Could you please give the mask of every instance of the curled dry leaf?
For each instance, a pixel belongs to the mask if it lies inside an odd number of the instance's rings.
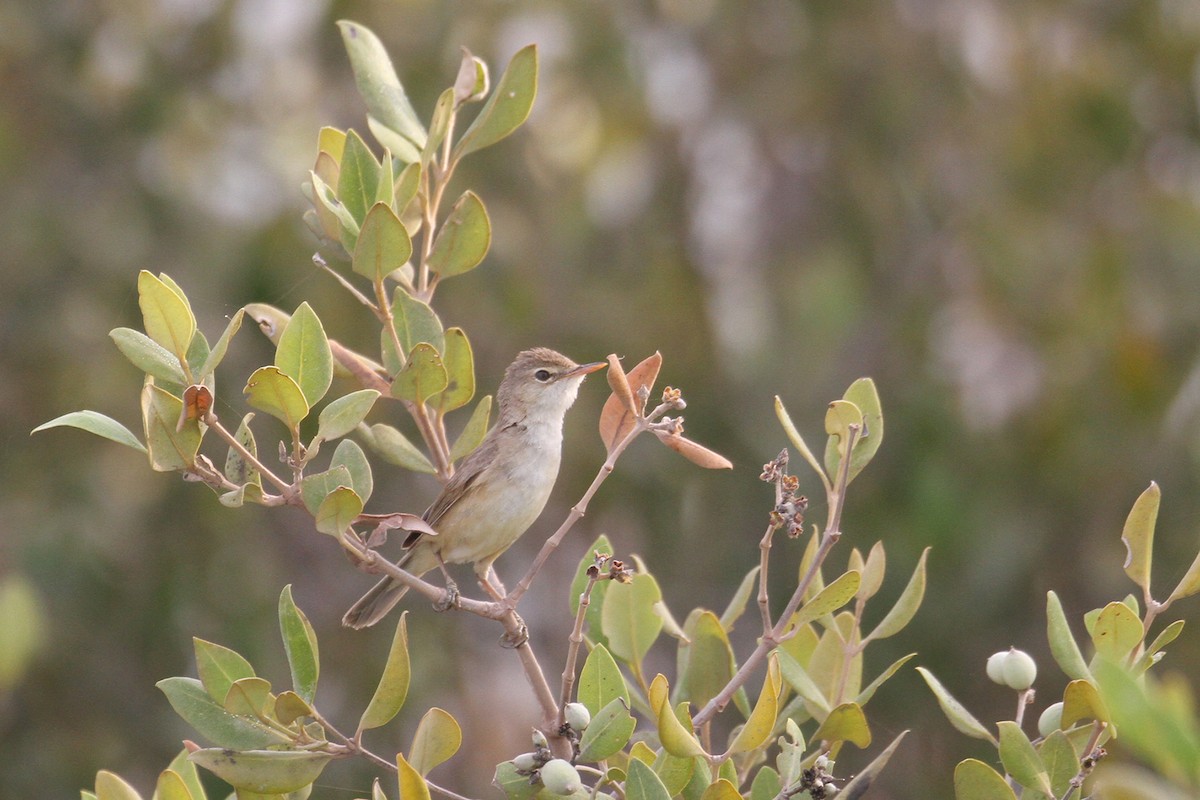
[[[185,423],[190,420],[199,420],[204,418],[212,407],[213,403],[213,397],[209,387],[199,384],[187,386],[184,392],[181,414],[177,424],[177,432],[182,431]]]
[[[362,523],[375,523],[375,527],[368,538],[368,546],[373,548],[383,544],[389,531],[396,529],[433,536],[439,535],[437,531],[432,527],[420,516],[408,513],[399,512],[388,514],[360,514],[356,521]]]
[[[613,396],[617,398],[629,412],[636,414],[638,410],[624,370],[620,363],[619,357],[614,354],[609,354],[607,358],[609,368],[606,376],[609,384],[613,391]]]
[[[702,468],[711,469],[731,469],[733,465],[727,458],[679,434],[673,434],[655,430],[655,435],[667,446]]]
[[[644,411],[644,406],[638,395],[644,388],[647,392],[653,387],[662,364],[661,353],[657,352],[646,358],[627,373],[620,370],[615,356],[609,356],[609,380],[614,390],[604,405],[600,418],[599,431],[608,453],[633,429],[637,419]],[[627,402],[614,380],[613,374],[621,371],[631,403]]]

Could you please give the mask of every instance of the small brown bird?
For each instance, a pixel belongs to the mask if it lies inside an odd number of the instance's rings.
[[[554,485],[560,467],[563,420],[585,376],[605,366],[604,361],[580,365],[548,348],[535,348],[521,352],[507,369],[497,393],[498,419],[479,446],[462,461],[448,483],[422,517],[439,535],[411,535],[405,543],[407,551],[396,564],[418,576],[445,564],[472,563],[483,588],[495,593],[487,577],[494,561],[529,528],[542,511]],[[344,615],[343,624],[355,629],[376,624],[404,596],[408,587],[388,576],[377,584]]]

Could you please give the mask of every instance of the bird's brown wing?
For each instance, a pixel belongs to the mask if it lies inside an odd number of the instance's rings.
[[[462,461],[449,482],[443,487],[442,491],[421,517],[436,530],[441,518],[448,510],[470,492],[473,485],[482,473],[482,467],[492,461],[496,448],[495,438],[489,436]],[[404,540],[403,547],[407,549],[413,547],[425,535],[420,532],[414,531]]]

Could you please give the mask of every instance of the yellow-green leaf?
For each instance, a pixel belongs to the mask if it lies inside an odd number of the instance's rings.
[[[245,658],[235,651],[226,647],[194,637],[193,641],[198,675],[208,694],[217,702],[223,702],[234,682],[241,679],[256,676],[252,666]]]
[[[858,592],[861,581],[861,574],[856,571],[848,571],[826,586],[814,597],[802,606],[792,618],[791,627],[799,627],[818,619],[840,608],[853,599]]]
[[[955,800],[1017,800],[1016,796],[1005,780],[1003,776],[987,764],[976,759],[968,759],[957,764],[954,774]]]
[[[311,622],[295,603],[289,583],[281,593],[278,606],[278,614],[283,642],[289,665],[296,694],[307,703],[311,704],[314,698],[319,675],[319,654],[317,638]]]
[[[1109,713],[1102,698],[1093,684],[1086,680],[1073,680],[1067,685],[1063,695],[1063,707],[1061,728],[1065,729],[1082,720],[1092,720],[1104,722],[1111,721]]]
[[[655,774],[651,767],[637,759],[631,759],[625,785],[625,800],[670,800],[670,796],[659,777]]]
[[[173,471],[190,469],[194,465],[202,436],[197,420],[185,420],[180,429],[179,422],[183,408],[182,400],[157,387],[151,382],[147,382],[143,389],[141,400],[144,429],[149,460],[153,469],[157,471]]]
[[[472,349],[465,333],[461,328],[453,327],[445,331],[442,356],[448,379],[448,385],[439,395],[435,404],[440,412],[444,414],[462,407],[469,403],[475,393],[475,376]]]
[[[1180,599],[1193,595],[1200,591],[1200,553],[1198,553],[1188,570],[1172,592],[1170,596],[1169,601]]]
[[[511,134],[528,118],[536,95],[538,75],[538,59],[536,45],[529,45],[516,53],[505,70],[496,87],[475,119],[454,148],[453,158],[457,160],[470,153],[492,145]]]
[[[348,130],[340,168],[337,189],[337,198],[360,228],[375,198],[379,181],[380,165],[360,136],[355,130]],[[352,243],[347,249],[351,254],[356,249]]]
[[[136,367],[161,382],[172,384],[183,385],[188,383],[177,356],[142,332],[129,328],[119,327],[110,331],[110,336],[122,354]]]
[[[860,707],[855,703],[844,703],[834,708],[811,737],[813,741],[827,741],[831,742],[848,741],[864,750],[871,742],[871,735],[865,715]]]
[[[649,695],[649,703],[655,715],[660,740],[665,750],[675,756],[686,757],[705,755],[706,754],[690,728],[690,718],[686,703],[680,704],[680,713],[671,707],[669,699],[669,686],[664,675],[658,674],[651,684]],[[689,720],[687,726],[681,721],[680,716]]]
[[[856,438],[861,434],[863,423],[862,411],[853,402],[844,400],[837,400],[830,403],[827,409],[825,420],[825,427],[828,438],[825,455],[825,469],[831,480],[835,482],[838,480],[838,470],[841,459],[845,457],[845,451],[852,427],[859,429]]]
[[[371,389],[362,389],[343,396],[329,403],[321,412],[319,416],[317,437],[324,441],[330,441],[346,435],[356,428],[369,412],[380,395],[378,391]]]
[[[195,800],[187,784],[179,773],[169,769],[161,772],[158,777],[153,800]]]
[[[407,152],[401,152],[389,142],[384,142],[397,156],[407,161],[413,161],[425,142],[426,134],[404,90],[383,44],[372,31],[359,23],[347,19],[337,22],[353,69],[358,87],[370,113],[377,121],[407,140],[412,156],[406,158]]]
[[[141,800],[140,794],[129,784],[116,774],[102,769],[96,774],[95,789],[97,800]]]
[[[731,754],[751,751],[759,747],[770,738],[778,713],[778,703],[782,687],[782,681],[778,654],[769,657],[767,673],[757,702],[751,714],[733,742],[730,749]]]
[[[859,422],[861,426],[851,455],[847,482],[852,481],[872,459],[882,443],[884,430],[880,400],[874,382],[869,378],[859,378],[846,390],[842,401],[854,405],[853,413],[840,407],[835,415],[849,414],[838,419],[838,431],[828,430],[829,420],[827,416],[827,432],[836,436],[828,441],[825,459],[831,477],[836,478],[837,470],[847,431],[845,426],[851,422]],[[832,405],[830,411],[834,413]]]
[[[395,377],[391,387],[392,397],[418,403],[424,402],[447,387],[449,380],[448,375],[439,353],[432,345],[422,342],[413,347],[409,354],[407,362]]]
[[[618,696],[606,703],[599,711],[594,713],[590,722],[580,739],[580,760],[587,762],[599,761],[610,757],[624,748],[635,730],[636,722],[628,711],[627,701]]]
[[[436,474],[436,469],[426,456],[397,429],[391,426],[381,423],[370,426],[368,442],[369,446],[385,460],[393,464],[410,470],[427,474]]]
[[[419,771],[407,762],[402,753],[396,755],[398,771],[398,788],[400,800],[430,800],[430,795],[428,785]]]
[[[864,645],[867,641],[882,639],[893,635],[906,627],[915,615],[923,600],[926,584],[926,561],[929,550],[928,546],[923,551],[908,584],[894,605],[871,633],[863,639]]]
[[[733,783],[724,778],[720,778],[708,786],[701,796],[701,800],[743,800],[741,795],[737,790]]]
[[[182,363],[186,364],[186,356],[196,329],[196,320],[185,298],[167,283],[143,269],[138,276],[139,305],[142,311],[145,331],[150,338],[175,355]]]
[[[916,667],[917,671],[922,677],[930,688],[947,718],[956,729],[969,736],[990,742],[994,746],[998,746],[998,740],[958,701],[952,696],[930,671],[923,667]]]
[[[485,207],[477,194],[467,190],[455,203],[437,235],[427,262],[430,270],[445,278],[468,272],[480,264],[489,250],[491,241],[491,226]]]
[[[1144,628],[1136,613],[1123,603],[1112,602],[1105,607],[1097,618],[1091,634],[1097,652],[1115,661],[1122,661],[1141,643],[1144,635]]]
[[[662,619],[654,612],[654,604],[662,599],[661,591],[654,577],[647,573],[639,573],[628,583],[616,583],[610,586],[605,596],[601,617],[603,630],[613,654],[628,663],[639,663],[657,637],[663,625]]]
[[[412,255],[413,247],[408,231],[387,202],[375,202],[367,213],[359,232],[354,249],[352,263],[353,271],[373,281],[381,281],[384,277],[408,262]]]
[[[264,716],[270,699],[271,684],[266,679],[258,677],[247,677],[236,680],[231,684],[222,704],[226,711],[235,715],[254,718],[260,718]]]
[[[624,679],[613,657],[603,645],[596,645],[588,655],[580,674],[577,689],[577,700],[585,706],[594,717],[604,708],[615,700],[620,700],[628,708],[629,694]]]
[[[736,669],[733,650],[724,627],[713,612],[705,610],[689,620],[685,629],[689,641],[685,666],[681,679],[684,697],[699,707],[705,705],[719,693],[731,679]]]
[[[479,401],[463,429],[451,448],[451,460],[456,461],[472,452],[482,441],[486,434],[489,426],[492,401],[492,395],[486,395]]]
[[[333,756],[324,753],[300,750],[268,750],[236,751],[225,749],[212,748],[195,751],[189,756],[190,760],[210,771],[235,788],[262,794],[284,794],[300,790],[311,785],[319,776]]]
[[[66,414],[38,426],[32,430],[30,434],[57,427],[75,427],[132,448],[146,454],[146,449],[124,425],[99,412],[85,410]]]
[[[363,511],[363,501],[349,486],[339,486],[322,501],[315,516],[315,525],[318,531],[338,538]]]
[[[391,720],[403,706],[407,693],[411,675],[406,622],[407,610],[400,615],[386,665],[375,693],[363,714],[358,727],[358,732],[382,726]]]
[[[291,430],[296,430],[301,422],[308,414],[310,407],[300,386],[289,376],[275,366],[268,366],[257,369],[249,378],[243,392],[251,406],[275,417],[281,421]]]
[[[461,728],[452,715],[442,709],[435,707],[427,711],[418,725],[409,754],[413,768],[422,776],[427,775],[432,769],[449,759],[458,751],[462,741]]]
[[[331,384],[333,371],[333,359],[325,332],[319,319],[308,303],[304,302],[294,312],[283,331],[276,350],[275,365],[285,375],[292,378],[301,391],[309,409],[323,398]]]
[[[1053,792],[1047,769],[1030,741],[1017,723],[1010,721],[1002,721],[998,723],[999,735],[999,754],[1006,770],[1020,785],[1049,795]]]
[[[1149,596],[1151,584],[1152,551],[1155,526],[1161,498],[1161,489],[1152,481],[1150,485],[1137,499],[1128,515],[1123,528],[1122,539],[1127,549],[1127,556],[1124,566],[1126,574]]]
[[[1047,595],[1047,621],[1049,646],[1055,660],[1066,675],[1073,679],[1087,679],[1091,677],[1087,664],[1071,631],[1060,600],[1052,589]]]
[[[214,372],[224,358],[232,338],[240,329],[244,316],[244,309],[238,309],[209,353],[200,370],[196,380],[202,382]]]

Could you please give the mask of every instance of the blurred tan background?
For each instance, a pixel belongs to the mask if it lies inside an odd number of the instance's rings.
[[[654,3],[219,0],[19,1],[0,8],[0,581],[29,580],[44,606],[44,644],[15,685],[0,689],[0,797],[75,797],[101,767],[116,770],[146,791],[189,732],[153,685],[164,676],[193,673],[192,635],[235,647],[280,686],[288,677],[275,622],[276,597],[288,582],[320,634],[323,671],[317,705],[350,729],[371,693],[391,632],[345,633],[337,624],[344,607],[370,584],[294,511],[225,510],[206,489],[151,472],[137,453],[73,430],[27,435],[36,424],[80,407],[104,411],[137,430],[140,377],[106,337],[112,327],[138,324],[136,270],[168,271],[186,290],[211,340],[242,303],[313,304],[332,336],[366,347],[374,338],[366,315],[309,262],[316,244],[299,219],[319,125],[366,127],[334,20],[350,16],[375,29],[388,46],[418,111],[426,118],[466,45],[499,72],[520,45],[540,44],[542,86],[531,122],[514,137],[467,161],[456,185],[482,194],[496,228],[493,250],[480,270],[444,285],[437,298],[443,319],[472,335],[481,389],[492,391],[516,350],[544,343],[581,360],[664,352],[663,382],[684,388],[689,434],[733,458],[733,473],[702,473],[648,439],[631,450],[524,606],[548,675],[559,675],[566,643],[565,574],[599,532],[648,559],[679,618],[696,604],[720,609],[756,556],[770,495],[758,468],[787,443],[771,411],[775,393],[818,447],[825,404],[862,374],[877,380],[888,428],[880,457],[855,483],[846,516],[846,547],[887,541],[890,577],[869,619],[879,619],[927,544],[933,547],[926,605],[910,629],[867,652],[869,675],[912,650],[986,722],[1011,714],[1011,699],[983,678],[985,656],[1016,644],[1040,659],[1039,710],[1064,686],[1044,643],[1044,591],[1057,588],[1072,617],[1134,589],[1121,572],[1120,528],[1130,504],[1152,478],[1164,487],[1156,576],[1165,596],[1200,546],[1200,124],[1200,6],[1190,0],[1115,0],[1086,4],[1024,0],[664,0]],[[434,776],[474,796],[491,796],[489,765],[523,750],[535,712],[512,655],[497,648],[495,626],[433,611],[411,602],[416,684],[400,720],[367,739],[379,751],[407,747],[419,716],[432,703],[455,712],[468,732],[463,753]],[[914,728],[876,797],[950,797],[952,764],[981,751],[951,730],[917,676],[907,667],[869,705],[877,745]],[[546,517],[498,566],[508,581],[581,493],[604,457],[593,423],[608,389],[593,378],[569,418],[565,468]],[[236,420],[244,378],[271,355],[257,331],[244,329],[219,374],[219,413]],[[373,510],[421,510],[437,491],[432,483],[380,465]],[[367,770],[335,764],[314,796],[346,799],[368,792]],[[781,543],[773,563],[780,603],[799,554]],[[1167,658],[1179,670],[1200,659],[1200,639],[1186,632]],[[674,664],[670,646],[661,641],[652,669]],[[816,499],[818,484],[796,462],[805,490]],[[756,633],[749,616],[735,635],[745,645]]]

